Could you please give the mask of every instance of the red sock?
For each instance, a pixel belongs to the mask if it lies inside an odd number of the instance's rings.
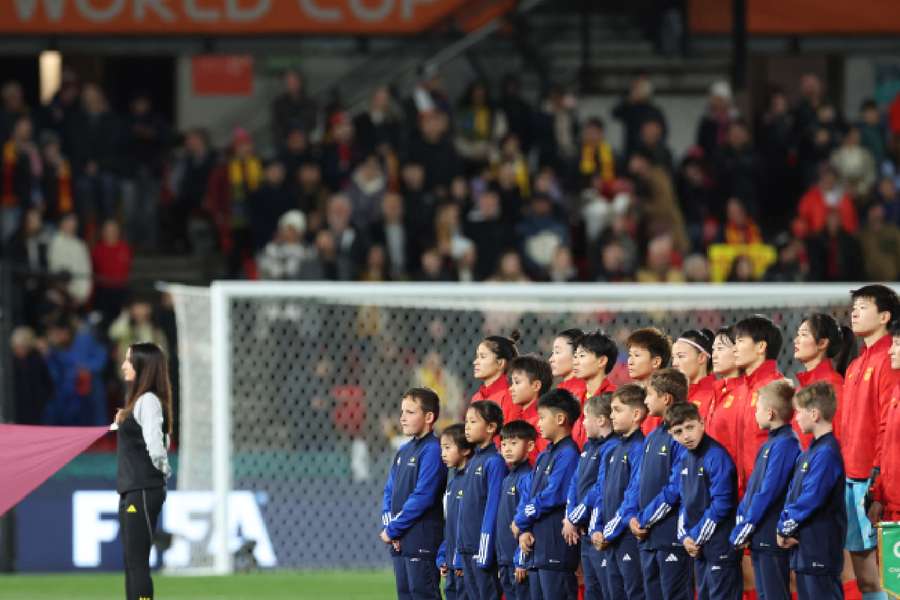
[[[743,593],[743,600],[757,600],[757,594],[755,590],[745,590]]]
[[[862,595],[858,588],[855,580],[852,580],[844,582],[843,587],[844,592],[845,596],[845,600],[862,600]]]
[[[585,589],[583,585],[580,585],[578,591],[578,600],[584,600],[584,597]]]

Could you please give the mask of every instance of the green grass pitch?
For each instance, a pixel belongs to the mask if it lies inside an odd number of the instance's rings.
[[[395,598],[392,572],[385,571],[329,571],[325,572],[280,572],[238,575],[223,577],[154,576],[155,596],[158,600],[385,600]],[[123,574],[86,575],[0,575],[0,600],[120,600],[125,596]]]

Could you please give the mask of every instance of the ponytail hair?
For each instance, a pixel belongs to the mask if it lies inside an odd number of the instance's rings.
[[[712,366],[712,348],[716,335],[710,330],[705,328],[703,329],[694,329],[683,332],[676,341],[685,341],[699,352],[703,352],[707,354],[707,371],[711,370]]]
[[[505,361],[504,372],[507,372],[513,359],[519,356],[517,344],[521,338],[521,336],[518,330],[514,330],[509,337],[494,335],[486,337],[482,341],[488,348],[492,352],[496,355],[497,359]]]
[[[807,324],[813,337],[817,343],[821,340],[827,340],[826,357],[832,360],[835,370],[843,376],[846,371],[847,367],[857,354],[857,342],[852,330],[848,327],[839,325],[837,321],[830,315],[823,313],[812,313],[802,320]]]

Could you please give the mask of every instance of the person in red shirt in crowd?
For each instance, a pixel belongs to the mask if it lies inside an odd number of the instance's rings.
[[[608,378],[617,361],[618,349],[613,339],[598,330],[584,335],[579,339],[573,363],[573,374],[579,379],[585,382],[585,396],[589,398],[615,391],[616,387]],[[585,444],[588,435],[583,427],[583,414],[575,423],[572,434],[573,439],[580,448]]]
[[[628,374],[632,381],[640,386],[645,387],[652,373],[661,368],[668,366],[671,358],[672,346],[670,338],[657,328],[649,327],[636,330],[630,335],[626,341],[628,352],[627,366]],[[641,426],[642,431],[645,436],[654,430],[662,421],[661,417],[647,416]]]
[[[525,421],[537,429],[538,417],[537,405],[540,397],[551,389],[553,380],[549,363],[540,356],[533,354],[513,358],[508,371],[510,382],[509,391],[512,402],[521,413],[519,419]],[[548,445],[548,441],[539,436],[529,456],[529,460],[533,466],[538,456]]]
[[[715,376],[709,372],[711,367],[711,358],[713,350],[714,334],[707,329],[685,331],[674,343],[672,349],[672,366],[680,371],[687,377],[689,384],[687,400],[698,407],[701,417],[706,421],[714,400],[716,385]]]
[[[573,328],[560,332],[554,340],[549,361],[554,378],[561,380],[557,387],[569,391],[580,401],[583,407],[587,399],[585,381],[575,375],[573,370],[575,353],[579,339],[585,334],[581,329]]]
[[[888,332],[888,324],[900,315],[900,304],[896,293],[885,285],[873,284],[852,291],[851,328],[856,337],[863,339],[865,347],[859,356],[851,362],[846,372],[843,390],[844,409],[841,414],[841,442],[847,480],[846,495],[848,522],[846,548],[850,553],[857,584],[865,598],[887,598],[881,587],[876,557],[877,537],[865,509],[865,498],[881,467],[882,447],[886,439],[885,423],[894,388],[898,380],[897,373],[891,369],[890,348],[892,339]]]
[[[513,403],[510,395],[507,372],[511,363],[518,355],[517,343],[521,337],[518,331],[514,331],[508,338],[503,336],[488,336],[479,343],[473,363],[473,374],[475,378],[481,380],[482,384],[471,399],[472,403],[483,400],[491,400],[500,406],[503,412],[505,422],[522,419],[522,410]]]
[[[822,313],[815,313],[806,317],[799,326],[794,341],[794,357],[804,365],[805,371],[796,374],[800,389],[819,381],[830,383],[834,389],[837,402],[837,411],[834,420],[834,434],[839,440],[843,382],[843,375],[850,361],[856,355],[856,340],[850,328],[840,326],[832,316]],[[812,434],[803,434],[800,430],[795,417],[792,421],[792,425],[800,440],[803,449],[807,449],[812,441]]]
[[[739,412],[734,404],[735,395],[740,393],[743,386],[743,378],[735,363],[733,327],[723,327],[718,330],[714,340],[712,352],[712,363],[713,373],[717,377],[712,406],[709,408],[706,419],[706,433],[725,447],[735,464],[738,458],[737,441],[737,428]]]
[[[830,212],[835,211],[840,215],[842,228],[848,233],[856,233],[859,226],[857,211],[852,199],[839,185],[837,172],[829,165],[824,165],[821,169],[818,184],[812,187],[801,199],[798,206],[797,218],[805,227],[810,236],[817,234],[825,228],[826,218]]]
[[[887,409],[885,424],[885,436],[882,448],[881,470],[872,487],[872,502],[868,514],[873,527],[882,521],[900,521],[900,383],[893,388]],[[892,321],[889,332],[893,341],[889,351],[891,369],[896,373],[900,371],[900,321]]]
[[[744,372],[745,385],[735,397],[735,401],[740,414],[737,426],[738,458],[737,464],[739,487],[739,493],[742,494],[754,466],[759,449],[767,438],[767,432],[758,428],[755,418],[755,408],[759,390],[767,384],[785,377],[778,370],[776,359],[783,344],[783,337],[779,328],[768,318],[762,315],[754,315],[738,322],[734,328],[735,341],[734,350],[736,366]]]
[[[108,219],[103,223],[100,240],[92,247],[91,256],[94,273],[94,305],[110,322],[119,315],[127,297],[129,280],[133,254],[130,245],[121,238],[121,230],[118,222],[113,219]]]

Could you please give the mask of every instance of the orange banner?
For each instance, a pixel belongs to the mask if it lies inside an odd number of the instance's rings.
[[[385,34],[415,33],[429,28],[462,6],[467,0],[1,0],[4,8],[0,9],[0,32],[22,34],[261,34],[320,33]]]
[[[755,34],[812,35],[845,34],[889,34],[900,33],[900,12],[897,0],[803,0],[747,0],[748,32]],[[690,0],[689,11],[689,23],[692,31],[698,33],[730,33],[732,25],[731,0]]]

